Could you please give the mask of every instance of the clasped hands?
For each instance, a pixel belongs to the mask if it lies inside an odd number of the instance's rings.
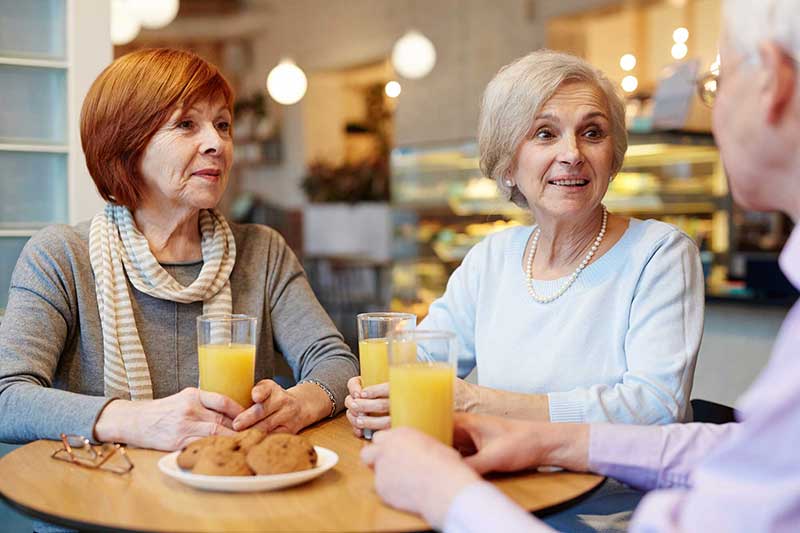
[[[304,384],[287,390],[272,380],[266,379],[257,383],[252,390],[253,405],[245,409],[227,396],[190,387],[162,399],[139,401],[115,400],[109,403],[101,413],[95,425],[95,438],[99,441],[121,442],[136,446],[168,451],[179,449],[194,440],[210,435],[231,435],[238,431],[256,427],[266,432],[284,432],[295,433],[316,419],[315,414],[310,411],[308,398],[303,397],[303,388],[318,387],[313,384]]]

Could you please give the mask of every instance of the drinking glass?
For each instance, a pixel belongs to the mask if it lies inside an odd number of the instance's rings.
[[[389,353],[390,412],[392,427],[413,427],[452,447],[454,398],[454,384],[457,367],[456,337],[452,332],[436,330],[397,331],[389,335],[388,349]]]
[[[228,396],[245,408],[253,404],[251,393],[254,383],[257,321],[255,317],[239,314],[216,314],[197,317],[197,327],[199,375],[199,386],[201,390],[215,392]]]
[[[373,313],[364,313],[357,315],[359,347],[362,387],[367,387],[389,381],[388,343],[388,335],[394,332],[412,330],[416,327],[416,315],[408,313],[384,312],[375,312]],[[365,428],[364,433],[365,438],[371,439],[372,431]]]

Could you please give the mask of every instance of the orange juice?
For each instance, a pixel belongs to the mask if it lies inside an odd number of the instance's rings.
[[[226,395],[241,405],[246,408],[253,404],[251,394],[254,383],[255,355],[256,351],[255,345],[245,344],[238,344],[222,345],[208,344],[198,346],[199,362],[200,389]]]
[[[385,338],[373,338],[359,341],[359,355],[361,371],[362,386],[365,387],[388,382],[389,377],[388,370],[388,340]]]
[[[389,342],[387,338],[373,338],[359,341],[359,353],[362,383],[363,387],[389,382],[389,372],[388,349]],[[416,344],[412,342],[396,342],[393,346],[395,353],[395,361],[399,356],[404,361],[416,361]]]
[[[390,414],[392,427],[408,426],[422,431],[448,445],[452,446],[453,422],[453,393],[455,369],[449,364],[417,362],[390,366]]]

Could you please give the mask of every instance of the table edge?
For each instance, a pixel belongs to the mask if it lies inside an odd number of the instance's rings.
[[[142,530],[124,529],[112,526],[104,526],[92,523],[77,521],[50,514],[22,505],[8,497],[0,490],[0,500],[14,510],[32,519],[42,521],[47,523],[72,529],[83,532],[84,531],[96,532],[100,533],[104,532],[125,533],[140,533],[148,530]]]
[[[547,517],[570,508],[582,502],[590,497],[595,493],[608,481],[609,477],[596,474],[592,474],[598,476],[598,481],[596,485],[590,489],[568,500],[534,511],[527,511],[538,518]]]
[[[114,526],[104,526],[99,524],[76,521],[39,511],[16,502],[0,491],[0,499],[11,508],[31,518],[53,524],[81,531],[124,533],[140,533],[144,531],[148,532],[153,530],[127,529]],[[536,511],[526,511],[539,518],[543,518],[565,510],[589,498],[607,482],[608,477],[598,475],[598,482],[594,487],[570,499]],[[415,531],[424,532],[432,530],[421,529]]]

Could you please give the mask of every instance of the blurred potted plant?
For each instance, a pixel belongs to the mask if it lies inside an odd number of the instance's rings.
[[[391,211],[389,205],[389,174],[387,160],[382,157],[374,157],[357,163],[347,163],[336,166],[320,162],[311,164],[301,185],[310,202],[304,209],[304,247],[306,255],[350,257],[367,259],[384,263],[391,259]]]
[[[366,202],[389,202],[389,178],[388,165],[384,157],[375,157],[356,163],[347,163],[337,166],[330,165],[324,162],[318,161],[311,164],[301,186],[310,202],[315,203],[344,202],[352,204]]]
[[[391,258],[391,225],[389,166],[391,112],[385,104],[383,83],[375,83],[366,88],[364,95],[366,113],[363,122],[345,124],[345,163],[335,166],[318,160],[311,164],[302,182],[302,187],[310,202],[304,210],[304,248],[307,255],[347,256],[387,263]]]

